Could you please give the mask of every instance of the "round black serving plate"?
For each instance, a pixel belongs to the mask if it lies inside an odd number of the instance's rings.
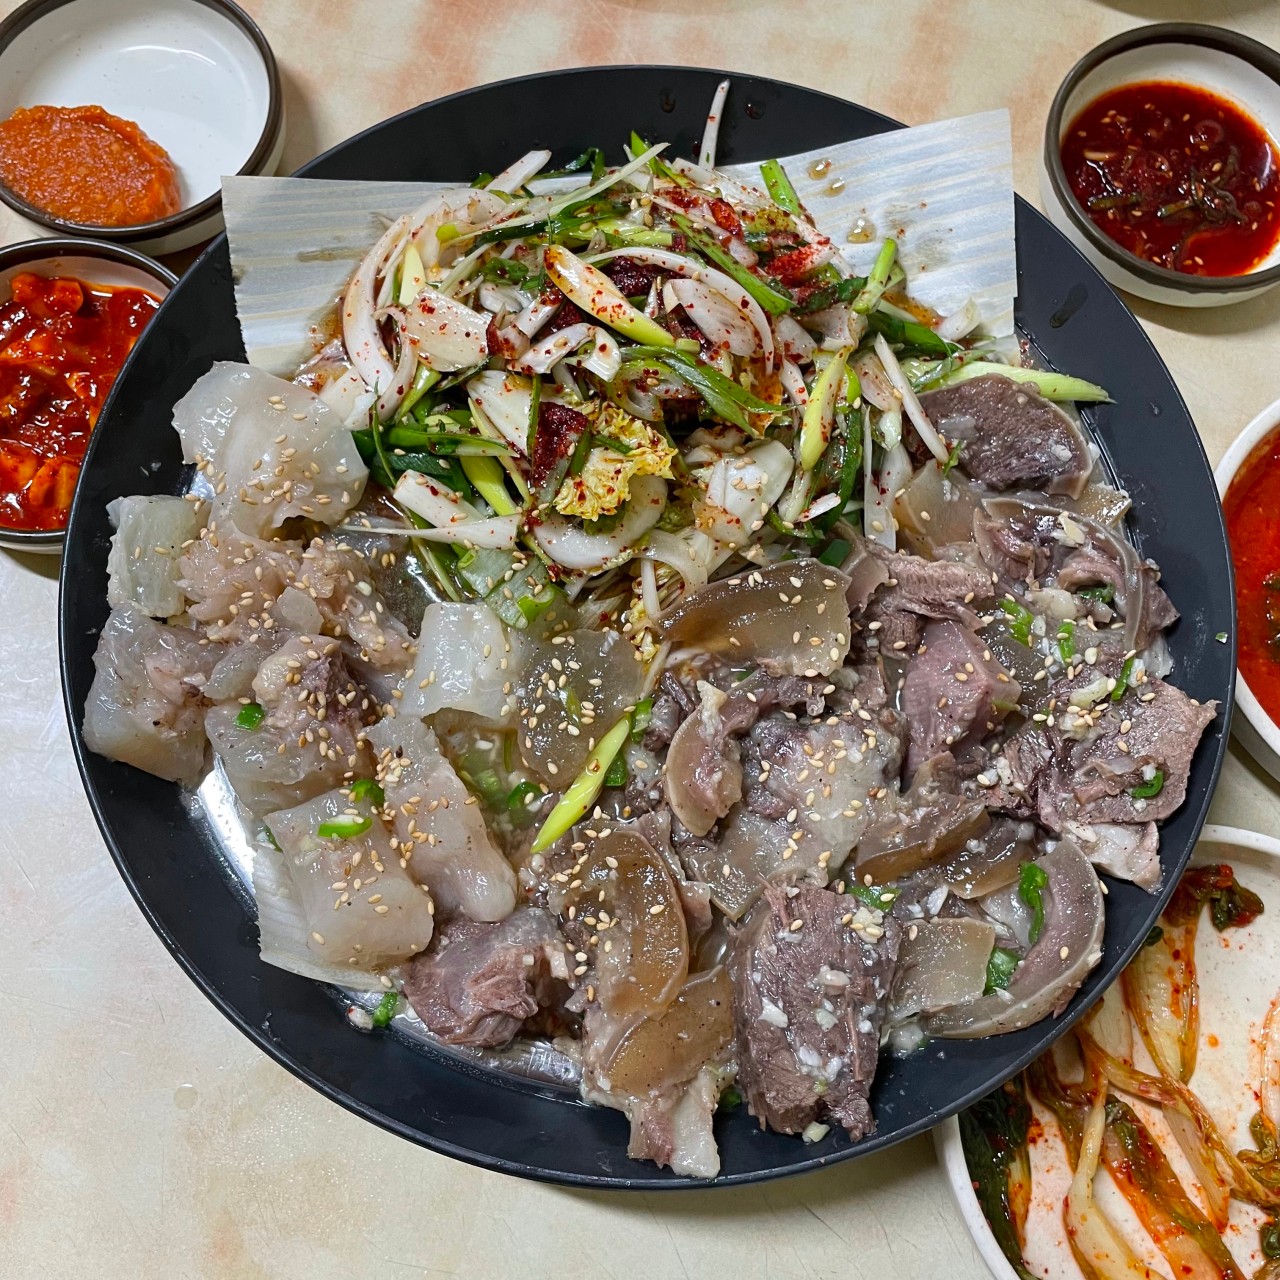
[[[214,840],[177,787],[86,751],[79,730],[98,632],[106,618],[107,502],[123,494],[178,491],[183,472],[170,409],[215,359],[243,359],[226,240],[221,236],[176,286],[129,361],[93,439],[67,535],[60,608],[64,690],[76,755],[91,805],[122,875],[157,934],[207,996],[267,1053],[325,1095],[371,1121],[437,1151],[505,1172],[574,1184],[649,1189],[692,1185],[652,1166],[627,1160],[627,1121],[616,1111],[587,1107],[562,1091],[478,1069],[390,1034],[359,1035],[348,1026],[331,990],[260,962],[254,923],[214,853]],[[1048,364],[1107,386],[1117,399],[1088,415],[1111,468],[1134,498],[1133,526],[1144,553],[1158,560],[1182,618],[1170,636],[1178,683],[1195,699],[1218,699],[1221,708],[1195,758],[1188,800],[1161,834],[1166,890],[1176,881],[1202,825],[1226,746],[1234,668],[1234,613],[1230,559],[1212,476],[1192,421],[1167,370],[1135,320],[1097,273],[1042,216],[1019,199],[1016,215],[1020,270],[1019,325]],[[550,148],[559,163],[598,143],[617,158],[632,127],[646,138],[671,140],[677,154],[695,154],[719,71],[629,66],[567,71],[491,85],[418,107],[342,144],[302,169],[302,175],[330,179],[468,180],[535,146]],[[716,1118],[725,1184],[777,1177],[882,1148],[933,1126],[1025,1066],[1091,1004],[1145,938],[1164,900],[1127,884],[1109,884],[1104,958],[1064,1015],[1012,1035],[975,1041],[937,1041],[905,1059],[883,1056],[872,1096],[878,1131],[856,1145],[837,1130],[817,1145],[761,1131],[743,1108]],[[881,115],[834,97],[768,80],[735,75],[720,131],[720,159],[726,163],[785,155],[899,127]]]

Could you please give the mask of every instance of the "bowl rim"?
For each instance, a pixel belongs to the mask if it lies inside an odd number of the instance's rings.
[[[951,1194],[952,1200],[961,1217],[973,1243],[995,1280],[1018,1280],[1017,1274],[1000,1249],[976,1195],[963,1151],[958,1113],[949,1117],[934,1128],[932,1134],[936,1157]],[[1209,823],[1202,828],[1188,864],[1194,866],[1200,846],[1209,843],[1231,845],[1280,861],[1280,838],[1243,828]]]
[[[1195,295],[1251,292],[1280,282],[1280,263],[1236,276],[1192,276],[1139,259],[1103,233],[1081,208],[1070,187],[1061,158],[1061,133],[1067,101],[1088,75],[1116,55],[1137,48],[1162,44],[1196,44],[1231,55],[1259,70],[1280,85],[1280,53],[1261,42],[1231,30],[1203,23],[1171,22],[1143,25],[1116,35],[1093,48],[1072,67],[1055,94],[1046,119],[1043,150],[1043,164],[1051,189],[1074,229],[1083,235],[1090,247],[1118,267],[1147,284]]]
[[[0,272],[14,265],[66,256],[97,258],[130,266],[145,272],[162,284],[166,295],[178,282],[178,276],[164,265],[128,245],[87,238],[65,236],[32,238],[0,247]],[[55,550],[65,540],[66,526],[56,529],[35,530],[11,528],[0,521],[0,546],[12,550],[35,552]]]
[[[163,218],[119,227],[59,219],[25,200],[0,179],[0,201],[30,221],[64,235],[123,242],[149,240],[194,226],[221,208],[221,187],[200,201]],[[233,0],[186,0],[221,14],[242,30],[253,45],[267,75],[268,99],[262,131],[237,175],[255,175],[267,161],[283,124],[284,107],[280,71],[273,51],[259,25]],[[52,12],[77,0],[27,0],[0,23],[0,57],[17,37]]]
[[[1228,490],[1243,464],[1257,445],[1269,435],[1280,429],[1280,398],[1258,413],[1237,435],[1215,468],[1214,476],[1220,499],[1225,499]],[[1280,758],[1280,725],[1264,708],[1249,686],[1241,669],[1237,665],[1236,680],[1236,698],[1238,707],[1251,727],[1256,731],[1269,749]]]

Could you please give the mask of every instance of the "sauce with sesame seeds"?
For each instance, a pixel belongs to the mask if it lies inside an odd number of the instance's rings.
[[[1261,125],[1234,103],[1198,86],[1174,82],[1145,82],[1120,86],[1093,100],[1072,122],[1061,144],[1061,158],[1067,180],[1078,203],[1109,238],[1144,261],[1189,275],[1230,278],[1248,273],[1267,257],[1280,238],[1280,163],[1275,144]]]
[[[15,530],[57,530],[65,525],[87,444],[100,411],[120,369],[143,328],[159,306],[159,298],[139,288],[111,288],[69,277],[48,278],[25,272],[12,278],[10,299],[0,306],[0,524]]]

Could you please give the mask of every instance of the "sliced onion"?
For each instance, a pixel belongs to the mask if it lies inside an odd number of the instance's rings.
[[[646,560],[666,564],[680,575],[687,590],[696,590],[706,584],[710,571],[709,562],[715,550],[715,544],[707,537],[694,531],[674,533],[654,529],[649,535],[641,554]]]
[[[617,526],[610,533],[593,533],[553,511],[546,513],[532,528],[533,536],[544,553],[561,566],[574,572],[593,573],[623,562],[637,553],[636,543],[656,524],[666,503],[666,482],[659,477],[640,476],[631,481],[631,497]]]
[[[406,471],[399,477],[393,495],[396,501],[438,528],[445,528],[481,519],[480,511],[443,485],[419,472]]]
[[[590,350],[586,356],[579,355],[579,362],[582,368],[594,374],[607,383],[612,382],[621,368],[621,351],[616,339],[604,329],[597,328],[594,333]]]
[[[327,383],[318,393],[321,399],[338,414],[346,427],[354,426],[363,421],[376,398],[374,393],[355,369],[349,368],[338,377]]]
[[[1037,862],[1048,876],[1048,905],[1042,934],[1019,965],[1007,990],[986,996],[962,1008],[933,1015],[924,1021],[927,1033],[943,1038],[972,1038],[1003,1033],[1029,1026],[1051,1013],[1059,1014],[1100,958],[1104,916],[1103,901],[1098,879],[1087,858],[1073,841],[1065,839]]]
[[[811,359],[817,346],[812,336],[792,316],[783,314],[774,321],[774,334],[784,356],[790,361],[806,361]]]
[[[804,381],[803,374],[797,365],[791,359],[784,359],[781,364],[780,377],[782,384],[793,404],[801,408],[808,404],[809,393]]]
[[[592,256],[591,263],[596,264],[620,257],[661,267],[679,276],[700,281],[708,285],[724,297],[747,318],[759,336],[764,355],[766,373],[773,371],[775,360],[775,351],[772,330],[767,316],[758,303],[735,281],[725,273],[669,250],[644,246],[635,246],[610,251]]]
[[[759,335],[740,310],[727,300],[723,294],[701,281],[693,279],[677,278],[667,282],[663,289],[663,303],[669,311],[680,305],[694,324],[714,344],[727,346],[734,355],[748,357],[759,351],[761,346]]]
[[[466,387],[471,409],[493,428],[499,436],[521,455],[526,454],[532,404],[532,388],[524,378],[498,370],[485,370],[468,381]]]
[[[893,385],[885,374],[883,367],[872,352],[864,351],[854,359],[851,366],[860,379],[862,397],[880,411],[888,411],[901,408],[900,401],[894,390]]]
[[[903,407],[922,440],[938,460],[945,463],[949,457],[949,449],[930,421],[883,334],[877,333],[873,344],[888,379],[901,399]]]
[[[559,300],[548,301],[540,297],[529,304],[512,322],[514,327],[530,339],[544,326],[562,305]]]
[[[893,514],[894,497],[907,483],[911,475],[911,462],[904,446],[899,442],[885,454],[879,477],[873,474],[870,467],[872,452],[869,426],[864,441],[864,504],[863,517],[865,536],[893,550],[897,548],[897,534],[895,518]]]
[[[981,317],[979,309],[974,299],[970,296],[960,308],[938,322],[934,327],[935,333],[946,341],[957,342],[969,335],[980,323]]]
[[[550,159],[552,154],[549,150],[535,149],[526,153],[493,178],[486,189],[511,194],[523,187],[543,169]]]
[[[866,320],[848,306],[836,306],[806,316],[808,328],[817,330],[821,335],[820,347],[824,350],[837,351],[846,347],[857,347],[866,329]]]
[[[642,603],[646,614],[650,619],[655,620],[661,615],[662,609],[661,601],[658,593],[656,568],[653,559],[643,559],[640,564],[640,586]]]
[[[495,315],[521,313],[526,305],[526,300],[523,294],[513,286],[499,284],[486,280],[481,283],[478,292],[478,298],[482,308]]]
[[[699,164],[709,169],[714,169],[716,157],[719,129],[730,84],[730,80],[726,78],[719,82],[715,91],[707,119],[699,152]]]
[[[455,372],[483,362],[488,356],[487,338],[488,318],[431,287],[422,291],[406,311],[402,330],[424,364],[438,372]]]
[[[393,310],[392,314],[396,320],[400,338],[399,355],[391,382],[377,399],[377,412],[380,421],[386,421],[392,417],[407,393],[413,381],[418,361],[418,355],[412,340],[408,335],[405,316],[401,313]]]
[[[414,536],[428,542],[444,542],[458,545],[497,549],[509,549],[515,546],[519,539],[523,517],[519,513],[506,516],[479,519],[445,527],[414,530]]]
[[[375,317],[377,280],[391,251],[406,238],[410,215],[405,215],[390,226],[369,251],[353,275],[344,295],[342,307],[343,337],[348,356],[368,388],[382,390],[392,385],[395,379],[395,368],[386,350]]]
[[[596,327],[583,322],[561,329],[542,341],[531,345],[526,353],[514,363],[514,368],[519,372],[530,375],[548,373],[557,362],[574,352],[589,339]]]

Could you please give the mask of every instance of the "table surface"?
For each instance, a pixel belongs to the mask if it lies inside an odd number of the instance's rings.
[[[0,552],[0,875],[0,995],[5,1000],[0,1058],[0,1274],[10,1278],[90,1274],[102,1280],[196,1277],[303,1277],[318,1280],[465,1274],[476,1280],[554,1277],[585,1255],[604,1277],[686,1280],[940,1275],[975,1280],[987,1274],[954,1208],[928,1138],[809,1176],[730,1192],[622,1195],[556,1189],[474,1169],[413,1147],[327,1102],[260,1053],[196,991],[142,919],[113,867],[79,787],[58,692],[55,560]],[[241,0],[262,25],[281,63],[289,120],[283,173],[343,138],[410,105],[476,84],[558,66],[648,61],[700,63],[774,76],[849,98],[912,123],[1006,105],[1012,112],[1017,190],[1037,201],[1037,155],[1043,122],[1055,85],[1088,47],[1146,20],[1210,18],[1280,48],[1280,6],[1273,0],[948,0],[865,0],[857,6],[826,0],[592,0],[563,8],[545,0],[514,6],[483,0]],[[1212,461],[1256,412],[1280,396],[1280,291],[1225,310],[1189,311],[1132,302],[1185,395]],[[1280,826],[1280,795],[1233,743],[1210,820],[1272,832]],[[5,210],[0,244],[27,237],[33,229]]]

